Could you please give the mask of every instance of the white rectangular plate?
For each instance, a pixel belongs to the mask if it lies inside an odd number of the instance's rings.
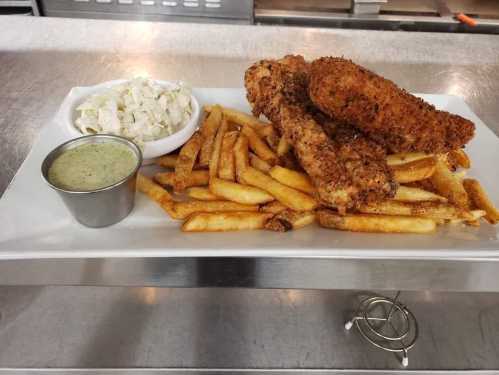
[[[0,201],[0,259],[118,257],[191,257],[195,256],[218,257],[226,256],[245,257],[253,256],[264,257],[391,258],[499,258],[498,228],[484,222],[479,228],[459,226],[441,226],[435,234],[427,235],[351,233],[324,229],[317,226],[310,226],[301,230],[284,233],[257,231],[185,234],[180,231],[180,222],[172,220],[153,202],[140,193],[137,197],[135,210],[123,221],[108,228],[92,229],[82,226],[72,219],[59,197],[41,180],[40,165],[46,154],[59,144],[66,140],[56,123],[52,122],[43,128],[30,153]],[[477,128],[475,137],[466,149],[473,162],[470,174],[481,181],[497,205],[499,194],[498,162],[499,158],[499,139],[469,108],[462,100],[456,97],[443,95],[419,95],[440,109],[458,114],[475,122]],[[202,104],[216,103],[246,111],[249,107],[243,89],[198,89],[193,92]]]

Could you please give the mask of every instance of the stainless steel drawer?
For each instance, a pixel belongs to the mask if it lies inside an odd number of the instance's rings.
[[[88,13],[100,14],[105,19],[106,14],[110,16],[129,15],[155,15],[159,16],[163,15],[167,16],[219,18],[242,20],[251,20],[253,13],[253,0],[41,0],[42,8],[45,15],[57,15],[61,13],[68,15],[74,14],[76,16]]]

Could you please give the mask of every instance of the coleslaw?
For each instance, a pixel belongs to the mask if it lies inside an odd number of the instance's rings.
[[[169,87],[163,86],[147,78],[136,78],[125,83],[114,86],[102,92],[91,96],[75,109],[80,113],[75,122],[75,126],[82,134],[89,134],[104,133],[122,136],[130,139],[142,146],[145,142],[157,140],[170,135],[178,131],[188,122],[192,115],[191,90],[181,82]]]

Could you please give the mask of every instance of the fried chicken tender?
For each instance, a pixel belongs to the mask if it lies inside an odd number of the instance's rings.
[[[433,106],[401,89],[392,82],[344,58],[325,57],[311,62],[309,92],[311,100],[320,110],[339,121],[355,126],[372,139],[394,153],[409,152],[443,153],[463,146],[474,136],[474,123],[459,116],[438,110]]]
[[[316,187],[319,201],[326,206],[335,207],[342,213],[347,209],[372,200],[378,200],[394,195],[395,188],[390,171],[386,164],[384,150],[367,139],[357,131],[327,124],[331,137],[325,131],[315,118],[325,120],[325,116],[318,116],[312,108],[308,94],[309,66],[301,56],[288,56],[280,60],[263,60],[250,67],[245,73],[245,82],[248,100],[253,108],[253,112],[257,117],[262,113],[271,120],[278,130],[293,147],[298,160]]]

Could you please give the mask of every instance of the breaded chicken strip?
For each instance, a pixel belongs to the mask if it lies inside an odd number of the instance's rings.
[[[459,116],[442,111],[403,90],[390,81],[343,58],[325,57],[314,61],[311,65],[309,91],[311,100],[321,110],[335,119],[352,125],[392,152],[417,152],[442,153],[462,147],[474,136],[474,123]]]
[[[390,172],[385,162],[385,154],[383,149],[369,141],[356,131],[341,134],[337,129],[332,132],[332,139],[314,118],[308,95],[308,73],[309,66],[302,57],[288,56],[280,60],[266,60],[256,63],[246,71],[245,78],[248,99],[256,116],[262,113],[269,118],[279,131],[293,147],[298,160],[317,188],[318,198],[322,204],[337,208],[340,212],[368,201],[382,199],[393,195],[395,189]]]
[[[362,203],[382,200],[393,195],[396,186],[392,181],[391,173],[385,162],[386,154],[380,146],[374,144],[363,136],[344,127],[339,127],[327,134],[309,113],[305,112],[302,107],[285,105],[281,107],[280,118],[282,133],[286,140],[294,146],[295,153],[300,163],[315,184],[322,204],[340,209],[354,207]]]

